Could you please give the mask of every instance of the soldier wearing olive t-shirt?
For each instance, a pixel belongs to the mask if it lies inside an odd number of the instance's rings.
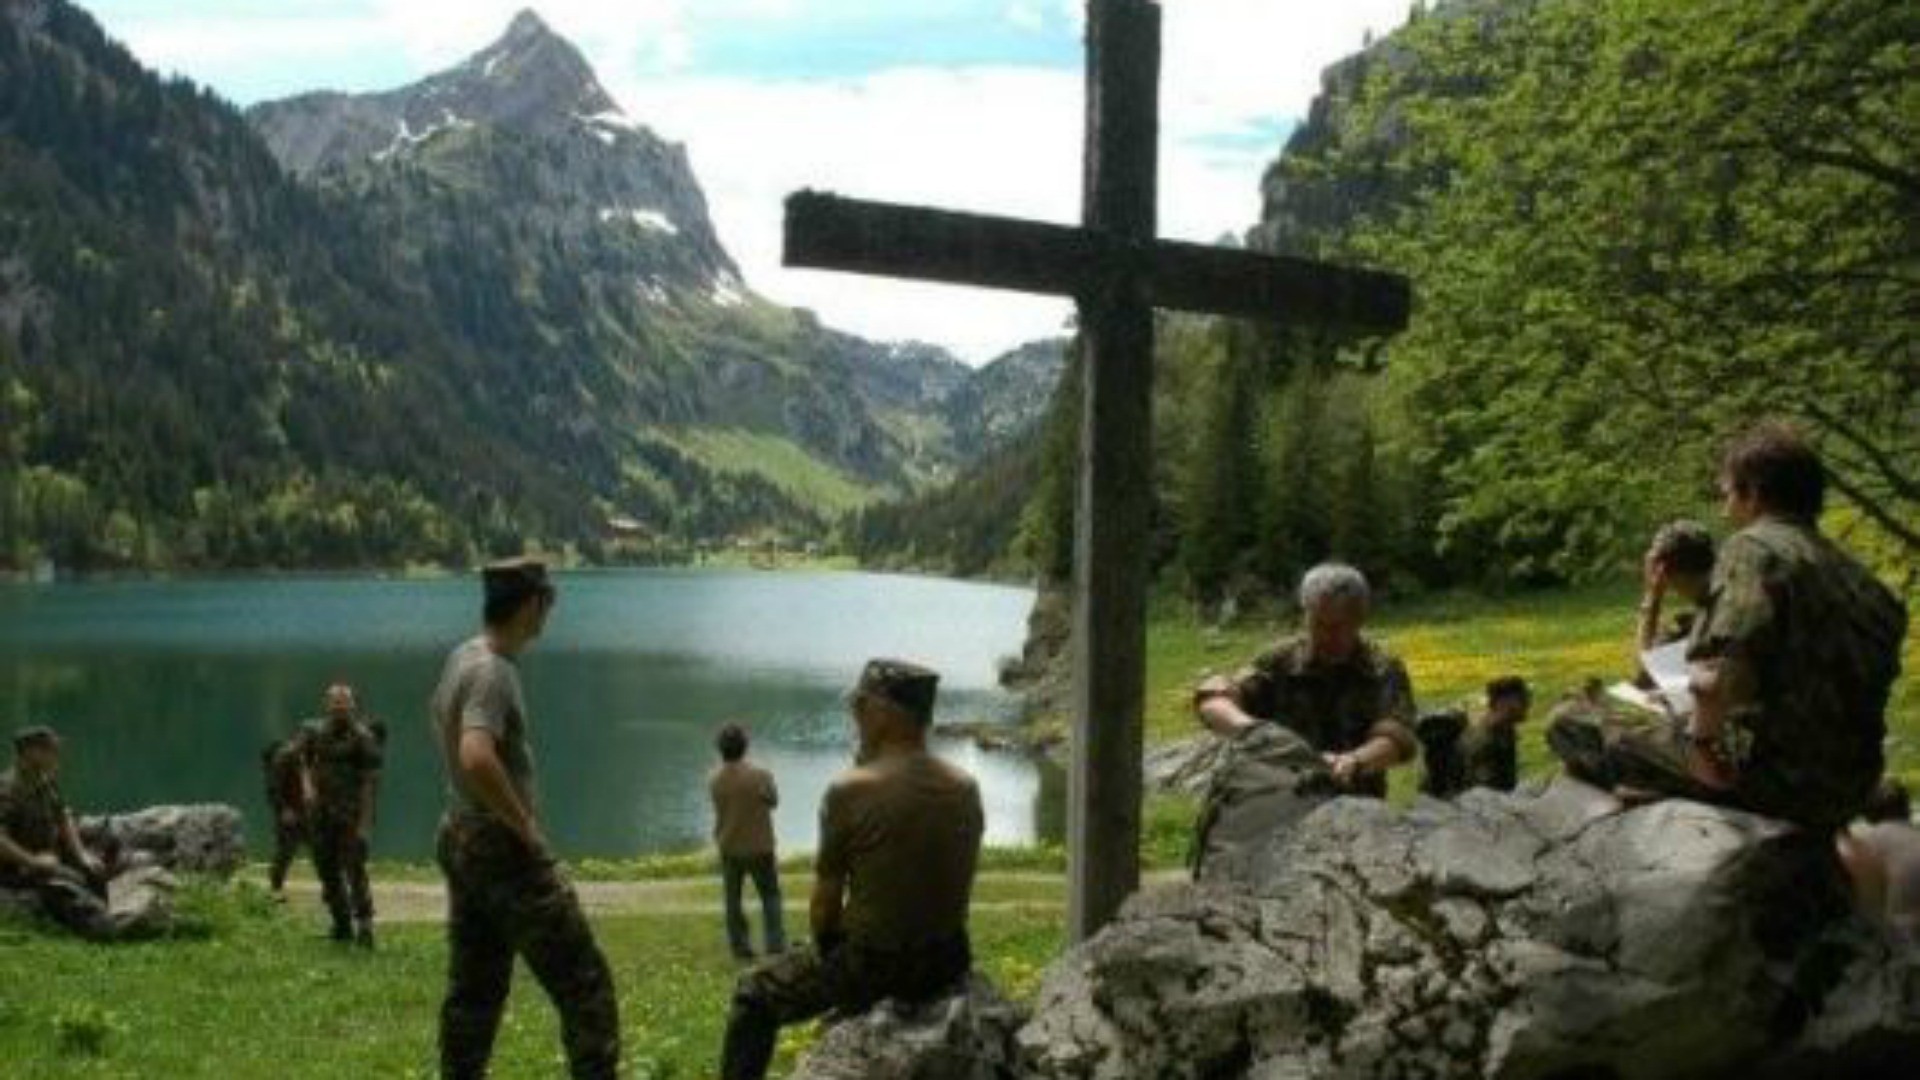
[[[823,800],[811,923],[815,945],[780,956],[743,976],[737,984],[720,1067],[725,1080],[758,1080],[766,1074],[779,1028],[833,1011],[861,1011],[888,997],[912,1002],[932,999],[958,983],[971,968],[967,915],[984,822],[979,793],[972,776],[928,753],[926,741],[939,676],[928,669],[899,661],[875,660],[865,667],[851,704],[861,743],[857,765],[836,779]]]
[[[484,1077],[510,987],[515,957],[523,959],[559,1011],[571,1077],[611,1080],[618,1075],[620,1047],[617,1005],[610,971],[574,893],[542,837],[535,810],[533,759],[528,737],[528,719],[516,658],[542,631],[556,596],[541,562],[514,560],[485,568],[485,630],[451,652],[430,706],[434,727],[449,779],[449,808],[440,828],[438,858],[448,884],[449,976],[440,1024],[442,1080]]]

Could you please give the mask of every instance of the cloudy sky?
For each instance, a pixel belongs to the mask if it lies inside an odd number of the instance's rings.
[[[364,91],[395,87],[456,63],[496,39],[518,9],[529,6],[582,48],[615,98],[664,137],[687,144],[723,239],[756,291],[784,303],[815,308],[828,322],[875,338],[938,341],[976,364],[1024,340],[1059,331],[1068,313],[1067,303],[986,291],[894,283],[778,267],[780,206],[785,193],[801,188],[1067,222],[1078,217],[1083,0],[79,0],[150,66],[191,76],[243,104],[318,88]],[[1312,98],[1320,69],[1404,19],[1410,0],[1162,0],[1164,29],[1161,227],[1168,236],[1205,242],[1243,230],[1258,217],[1258,178]]]

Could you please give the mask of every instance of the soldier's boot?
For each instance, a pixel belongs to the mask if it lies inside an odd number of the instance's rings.
[[[777,1018],[761,1001],[743,996],[736,996],[725,1034],[722,1052],[721,1071],[722,1080],[763,1080],[772,1060],[779,1030]]]
[[[357,946],[364,949],[371,950],[375,948],[375,940],[373,928],[370,922],[362,922],[357,929],[354,940]]]
[[[354,939],[354,930],[351,922],[335,918],[329,934],[330,940],[336,943],[344,944],[351,943]]]

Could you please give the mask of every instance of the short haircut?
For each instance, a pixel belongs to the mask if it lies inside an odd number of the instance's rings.
[[[1508,675],[1493,679],[1485,685],[1485,694],[1488,702],[1518,697],[1530,700],[1532,696],[1530,687],[1523,678],[1515,675]]]
[[[1651,545],[1651,554],[1668,568],[1669,572],[1702,577],[1711,575],[1715,561],[1715,542],[1712,535],[1704,525],[1694,521],[1681,519],[1663,525],[1656,533]]]
[[[491,595],[485,601],[483,607],[483,620],[489,626],[501,626],[513,619],[520,611],[536,600],[554,595],[552,586],[544,586],[533,591],[516,594]]]
[[[1329,562],[1315,566],[1304,575],[1299,586],[1298,599],[1302,610],[1309,610],[1324,602],[1335,600],[1353,600],[1364,606],[1370,602],[1370,588],[1365,577],[1357,568],[1341,563]]]
[[[1877,785],[1862,812],[1862,816],[1870,822],[1879,823],[1887,822],[1912,823],[1912,814],[1910,796],[1904,784],[1895,778],[1886,777]]]
[[[1732,440],[1723,459],[1722,476],[1735,492],[1758,501],[1768,510],[1808,521],[1816,520],[1824,508],[1825,472],[1818,457],[1796,429],[1779,421],[1764,421]]]
[[[739,724],[730,723],[723,726],[718,732],[715,739],[715,747],[722,759],[729,762],[737,761],[744,757],[749,745],[749,737],[745,729]]]

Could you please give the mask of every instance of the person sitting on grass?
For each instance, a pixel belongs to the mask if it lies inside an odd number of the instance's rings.
[[[1322,755],[1334,779],[1347,793],[1384,797],[1388,770],[1417,756],[1412,687],[1403,663],[1361,633],[1369,613],[1370,591],[1365,577],[1353,567],[1331,562],[1311,569],[1303,578],[1298,592],[1305,632],[1279,642],[1231,678],[1218,676],[1205,679],[1194,691],[1194,709],[1202,725],[1221,737],[1235,738],[1262,723],[1274,723],[1291,730]]]
[[[859,743],[857,764],[834,781],[822,801],[820,842],[810,916],[814,944],[771,959],[738,979],[722,1050],[721,1073],[724,1080],[762,1080],[771,1061],[779,1028],[832,1012],[855,1014],[889,998],[912,1003],[931,1000],[956,987],[973,966],[966,922],[985,820],[978,787],[972,776],[930,754],[927,744],[938,680],[936,672],[899,660],[875,660],[865,666],[850,703]]]
[[[62,742],[52,728],[36,726],[23,729],[14,736],[15,767],[0,775],[0,887],[32,890],[47,918],[89,940],[108,941],[150,936],[164,929],[146,918],[112,913],[108,905],[109,868],[85,848],[58,786]]]

